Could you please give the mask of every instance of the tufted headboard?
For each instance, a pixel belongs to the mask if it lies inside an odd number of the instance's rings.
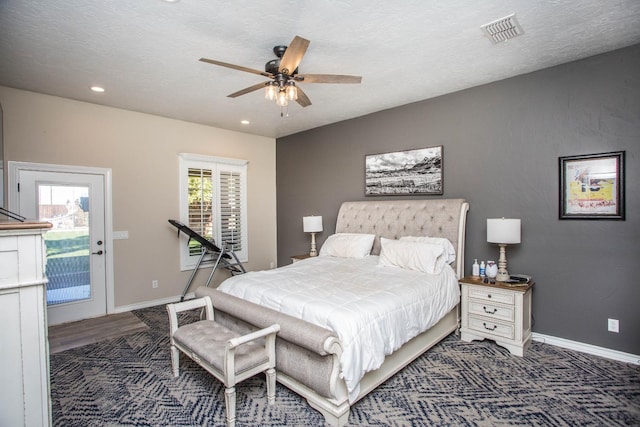
[[[469,204],[463,199],[439,199],[433,200],[364,201],[344,202],[339,211],[336,224],[336,233],[367,233],[376,235],[372,253],[377,256],[380,251],[380,237],[392,239],[397,239],[403,236],[419,236],[442,237],[449,239],[452,243],[456,251],[456,259],[454,268],[459,278],[464,277],[464,250],[466,219]]]

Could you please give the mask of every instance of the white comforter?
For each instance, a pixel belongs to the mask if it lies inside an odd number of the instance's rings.
[[[359,394],[359,382],[366,372],[380,367],[386,355],[390,354],[412,338],[434,325],[458,303],[460,294],[455,272],[448,265],[439,276],[393,267],[382,267],[377,265],[378,257],[373,255],[363,259],[352,259],[324,256],[300,261],[279,269],[251,272],[226,279],[217,289],[227,293],[332,330],[339,336],[342,345],[341,368],[351,401]]]

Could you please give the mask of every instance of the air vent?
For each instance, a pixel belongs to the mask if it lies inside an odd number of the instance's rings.
[[[483,31],[494,44],[506,41],[524,33],[516,18],[515,14],[510,15],[481,26]]]

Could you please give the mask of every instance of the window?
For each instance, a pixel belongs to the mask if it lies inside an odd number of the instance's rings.
[[[213,240],[217,246],[233,251],[242,263],[248,260],[246,183],[247,161],[183,153],[179,155],[180,191],[180,221],[209,240]],[[191,240],[188,246],[181,239],[181,270],[194,269],[202,252],[201,244]]]

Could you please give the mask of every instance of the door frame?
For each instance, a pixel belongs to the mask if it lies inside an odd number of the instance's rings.
[[[20,171],[25,170],[44,172],[61,173],[76,173],[102,175],[104,181],[105,235],[105,257],[106,310],[107,314],[112,314],[115,312],[114,289],[113,238],[112,192],[112,170],[109,168],[105,168],[37,163],[32,162],[8,161],[8,209],[16,213],[19,206],[19,197],[18,193],[19,175]]]

